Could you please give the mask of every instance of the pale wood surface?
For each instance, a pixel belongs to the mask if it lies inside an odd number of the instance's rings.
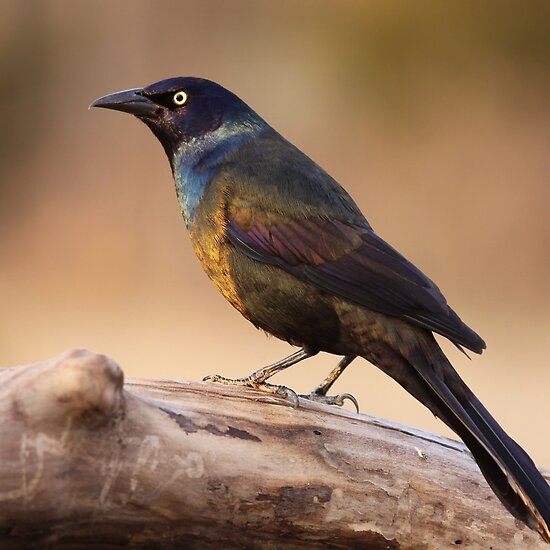
[[[301,400],[298,410],[282,399],[247,390],[198,382],[130,379],[123,385],[123,372],[111,358],[78,349],[44,363],[0,370],[0,548],[56,547],[73,548],[93,547],[202,548],[325,548],[420,549],[479,548],[499,550],[548,548],[536,534],[513,519],[492,493],[462,444],[397,424]]]

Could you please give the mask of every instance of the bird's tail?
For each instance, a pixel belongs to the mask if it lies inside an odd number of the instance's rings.
[[[546,542],[550,543],[550,487],[525,451],[508,436],[463,381],[445,356],[433,337],[429,335],[427,339],[417,343],[413,348],[401,353],[391,365],[376,365],[387,373],[449,426],[464,442],[470,450],[488,483],[505,507],[517,518],[539,533]]]

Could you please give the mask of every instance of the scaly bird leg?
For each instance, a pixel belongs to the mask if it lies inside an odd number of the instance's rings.
[[[300,395],[300,397],[325,404],[332,405],[342,406],[346,399],[350,400],[356,408],[357,412],[359,412],[359,407],[357,399],[351,393],[344,393],[333,396],[328,396],[327,393],[335,382],[347,367],[357,356],[345,356],[340,361],[336,367],[332,370],[326,378],[307,395]]]
[[[301,361],[317,354],[318,352],[305,347],[300,350],[281,360],[257,370],[247,377],[232,379],[224,377],[218,374],[206,376],[203,380],[228,385],[243,386],[252,388],[266,393],[279,395],[293,401],[294,406],[298,406],[298,395],[291,389],[281,385],[268,384],[266,381],[276,374]]]

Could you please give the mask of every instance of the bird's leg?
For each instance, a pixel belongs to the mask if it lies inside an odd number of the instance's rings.
[[[242,378],[230,379],[217,374],[207,376],[202,380],[229,385],[244,386],[268,393],[280,395],[293,401],[294,405],[298,406],[298,395],[291,389],[281,385],[270,384],[266,382],[269,378],[295,364],[318,353],[318,351],[303,347],[302,349],[270,365],[260,368],[248,376]]]
[[[342,406],[346,399],[350,400],[356,408],[357,412],[359,412],[359,407],[357,399],[351,393],[344,393],[333,396],[326,395],[334,383],[339,377],[350,363],[357,357],[355,356],[344,356],[337,365],[321,383],[317,386],[307,395],[301,395],[299,396],[314,401],[320,402],[325,404]]]

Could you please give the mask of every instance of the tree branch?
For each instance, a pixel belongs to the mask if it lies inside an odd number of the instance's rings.
[[[467,548],[522,549],[547,548],[535,533],[513,519],[494,496],[462,444],[401,425],[301,400],[298,410],[282,399],[248,390],[205,383],[129,379],[123,388],[123,373],[113,359],[78,349],[43,363],[0,371],[0,548],[28,548],[30,544],[108,547],[122,545],[188,548],[368,548],[445,549],[462,545]]]

